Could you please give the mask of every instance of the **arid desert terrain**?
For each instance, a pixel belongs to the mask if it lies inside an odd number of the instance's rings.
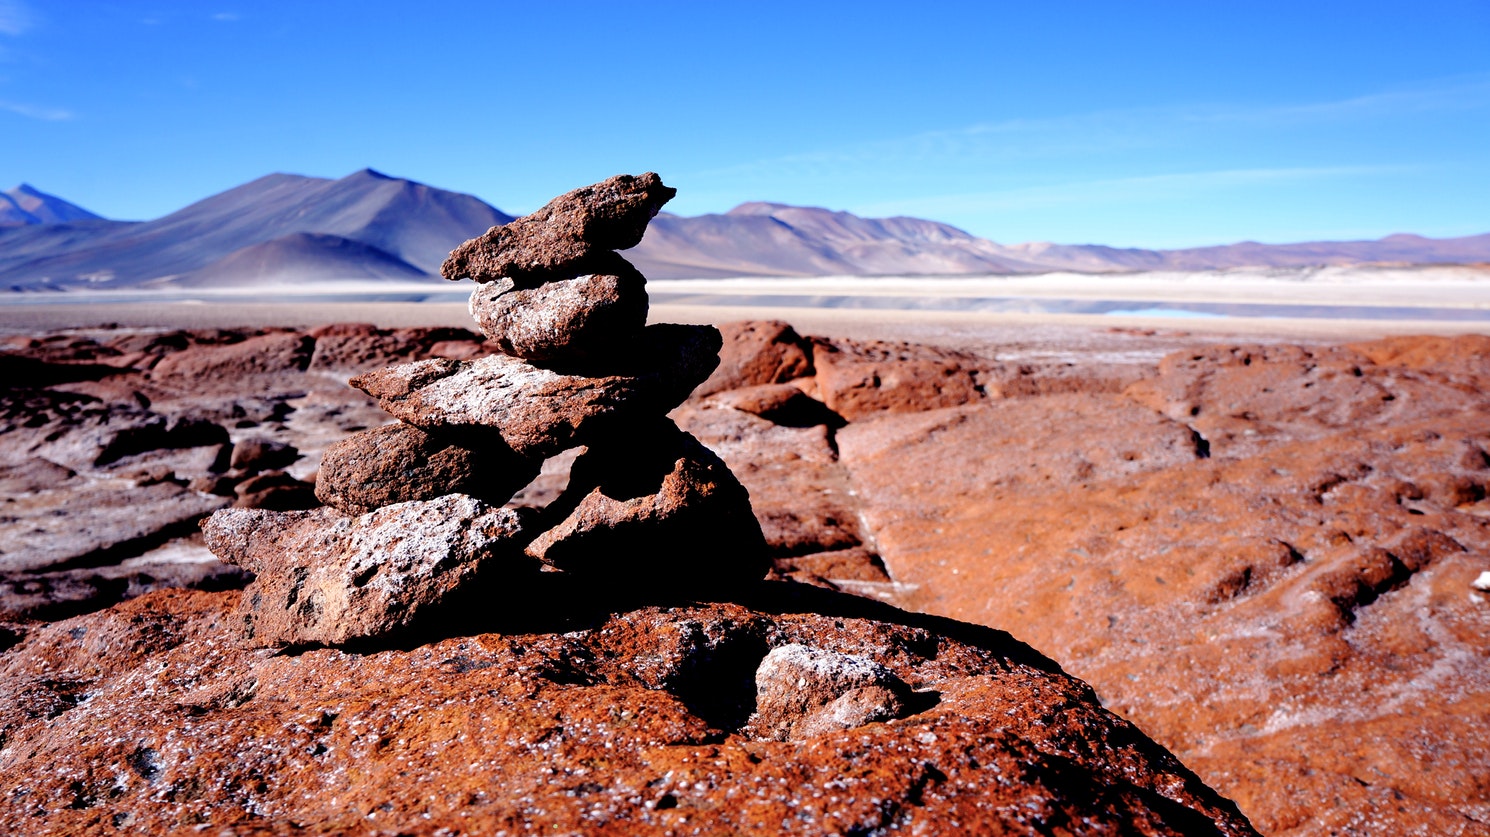
[[[1400,323],[1034,317],[975,313],[791,310],[786,323],[750,306],[654,305],[653,320],[719,322],[725,340],[719,369],[670,417],[720,456],[746,487],[775,565],[765,586],[703,603],[649,600],[642,582],[626,607],[541,576],[498,595],[468,620],[390,647],[272,654],[235,648],[227,624],[247,575],[207,553],[196,524],[217,508],[311,509],[321,452],[350,433],[392,421],[347,378],[393,362],[490,354],[460,306],[379,304],[336,306],[28,306],[5,309],[0,544],[0,761],[7,832],[161,831],[207,824],[266,834],[299,828],[492,831],[540,822],[564,832],[661,833],[701,829],[871,833],[912,826],[934,833],[1245,833],[1284,834],[1489,834],[1490,595],[1473,584],[1490,565],[1490,336],[1404,334]],[[891,668],[932,705],[901,719],[792,743],[750,739],[736,682],[770,647],[826,640]],[[542,508],[561,494],[574,452],[554,457],[509,506]]]

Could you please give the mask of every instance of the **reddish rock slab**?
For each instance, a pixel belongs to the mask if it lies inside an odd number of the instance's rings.
[[[1287,835],[1484,833],[1490,797],[1479,777],[1490,775],[1490,730],[1466,719],[1490,713],[1490,671],[1485,668],[1487,599],[1469,586],[1490,564],[1490,402],[1467,383],[1474,375],[1457,343],[1431,341],[1452,367],[1440,372],[1426,358],[1385,368],[1369,361],[1377,347],[1220,346],[1175,355],[1125,399],[1106,394],[1042,396],[853,423],[838,433],[839,449],[904,605],[988,624],[1018,624],[1031,641],[1096,686],[1107,705],[1136,721],[1240,805],[1266,833]],[[1205,433],[1185,443],[1188,424]],[[1399,345],[1385,357],[1413,357]]]
[[[977,375],[978,359],[952,350],[884,342],[837,341],[831,344],[819,343],[814,348],[813,362],[816,372],[817,396],[834,412],[851,421],[879,412],[906,412],[957,406],[983,400],[986,395]]]
[[[210,391],[240,385],[244,376],[281,374],[291,372],[302,372],[309,366],[315,346],[315,339],[307,335],[287,332],[262,335],[226,345],[197,347],[165,356],[152,369],[151,376],[158,381],[180,387]]]
[[[469,309],[480,329],[503,353],[527,359],[548,360],[594,357],[636,339],[646,324],[648,301],[644,277],[618,255],[588,265],[594,272],[569,279],[555,280],[529,287],[506,278],[479,284],[472,292]]]
[[[842,417],[792,384],[765,384],[724,391],[707,399],[709,404],[738,410],[758,416],[778,425],[793,427],[808,427],[819,425],[838,427],[845,423]]]
[[[482,283],[504,278],[521,279],[544,279],[576,275],[583,262],[613,250],[629,249],[639,243],[652,217],[677,193],[663,184],[659,176],[650,172],[638,176],[620,175],[561,195],[530,215],[493,228],[481,236],[459,245],[442,264],[441,275],[450,280],[470,278]]]
[[[874,833],[895,828],[930,835],[1092,833],[1151,835],[1254,835],[1243,816],[1138,729],[1102,708],[1092,690],[1002,633],[915,616],[830,594],[803,597],[800,593],[755,602],[611,611],[594,605],[573,611],[575,622],[441,640],[409,649],[355,654],[324,648],[290,656],[234,649],[233,594],[153,594],[107,611],[35,629],[0,659],[0,777],[6,788],[0,826],[6,833],[168,833],[205,827],[239,833],[550,833],[616,835],[687,833]],[[936,700],[905,719],[824,733],[799,742],[753,741],[738,730],[754,698],[753,672],[772,647],[795,643],[866,658]],[[528,603],[527,613],[553,612],[550,599]]]
[[[787,322],[773,321],[742,321],[719,324],[723,340],[720,365],[697,390],[697,395],[704,396],[725,390],[759,385],[783,383],[813,374],[812,342],[798,334]]]
[[[764,539],[751,510],[749,495],[719,457],[667,420],[659,420],[596,443],[575,461],[565,493],[545,512],[549,517],[564,516],[529,545],[527,553],[558,569],[578,575],[676,589],[716,590],[761,579],[769,567]]]
[[[78,476],[39,459],[27,464],[0,468],[0,483],[19,487],[28,473],[46,480],[46,485],[28,484],[28,490],[0,495],[0,572],[30,572],[111,563],[195,529],[197,520],[229,504],[226,499],[196,492],[172,482],[141,483],[132,480]]]
[[[396,503],[434,498],[457,493],[476,497],[496,506],[506,502],[537,475],[542,462],[503,454],[490,448],[471,448],[406,424],[400,423],[359,432],[326,448],[314,489],[317,499],[354,516]]]
[[[235,498],[234,507],[245,509],[263,509],[279,511],[303,510],[317,507],[321,504],[315,494],[315,486],[311,483],[300,480],[283,471],[269,471],[250,476],[235,485],[233,491]]]
[[[366,371],[390,364],[434,356],[473,356],[480,353],[481,336],[466,329],[448,328],[413,328],[383,329],[370,324],[342,323],[312,329],[307,333],[317,340],[308,370],[346,374]]]
[[[403,503],[350,519],[328,509],[298,512],[233,509],[217,513],[202,524],[207,546],[221,559],[257,574],[241,600],[236,614],[244,628],[243,641],[254,647],[337,645],[404,633],[462,588],[474,582],[483,565],[503,564],[519,557],[522,527],[517,512],[494,508],[466,495],[450,495],[429,501]]]
[[[76,470],[106,469],[118,461],[138,454],[196,447],[216,447],[229,441],[225,428],[205,420],[163,415],[144,408],[132,400],[123,403],[102,401],[91,396],[48,390],[12,390],[0,392],[0,463],[18,463],[36,456]]]

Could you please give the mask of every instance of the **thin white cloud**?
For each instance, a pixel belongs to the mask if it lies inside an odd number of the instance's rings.
[[[1207,193],[1278,183],[1326,179],[1354,178],[1420,172],[1423,167],[1406,165],[1378,165],[1372,166],[1297,167],[1238,169],[1163,174],[1073,182],[1005,190],[930,196],[855,206],[849,211],[864,215],[912,215],[935,217],[964,213],[1018,210],[1082,205],[1129,204],[1179,199]]]
[[[220,12],[212,16],[213,20],[221,22],[235,22],[241,19],[237,13],[229,12]]]
[[[18,0],[0,0],[0,34],[18,36],[30,29],[34,24],[35,18],[26,5]]]
[[[1490,74],[1476,74],[1424,81],[1420,84],[1331,101],[1263,106],[1200,104],[1104,110],[1054,117],[1009,119],[753,160],[695,173],[698,178],[798,178],[832,177],[855,171],[891,172],[901,167],[923,169],[928,164],[956,167],[1094,155],[1111,156],[1126,151],[1167,147],[1198,132],[1222,130],[1244,124],[1263,130],[1301,124],[1357,121],[1432,111],[1452,111],[1490,107]]]
[[[0,111],[5,111],[28,118],[44,121],[67,121],[76,117],[71,111],[59,108],[44,107],[20,103],[0,101]]]

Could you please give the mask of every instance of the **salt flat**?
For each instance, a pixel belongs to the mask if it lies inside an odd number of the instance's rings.
[[[1112,327],[1325,338],[1414,333],[1490,333],[1490,265],[1465,266],[1378,266],[1107,274],[1055,273],[1030,276],[741,278],[649,281],[654,321],[718,322],[776,317],[817,333],[879,335],[935,340],[938,333],[958,333],[971,340],[1016,328],[1087,330]],[[0,298],[0,330],[11,332],[115,323],[127,327],[307,326],[334,321],[363,321],[385,326],[441,325],[470,327],[464,301],[470,286],[433,280],[416,282],[310,282],[290,286],[83,294],[14,294]]]

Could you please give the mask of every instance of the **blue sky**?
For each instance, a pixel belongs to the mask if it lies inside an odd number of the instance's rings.
[[[151,218],[272,171],[339,177],[365,167],[476,195],[510,213],[529,212],[556,193],[623,171],[656,170],[681,192],[668,209],[685,214],[722,211],[748,199],[815,205],[875,216],[905,214],[942,220],[1003,243],[1034,240],[1150,247],[1379,236],[1402,230],[1443,237],[1490,232],[1490,2],[1008,3],[578,3],[159,0],[0,0],[0,189],[24,181],[114,218]]]

